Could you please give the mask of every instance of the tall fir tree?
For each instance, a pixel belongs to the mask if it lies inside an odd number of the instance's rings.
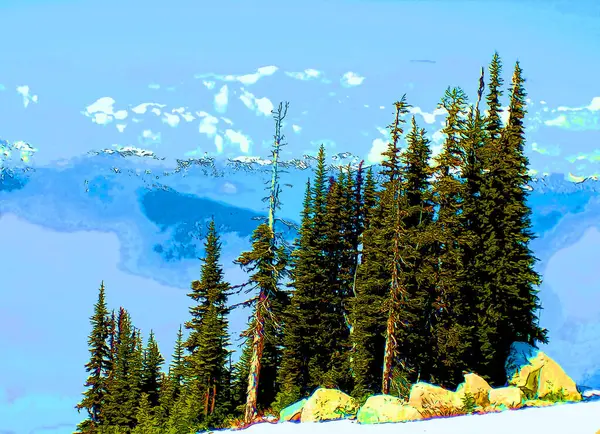
[[[465,130],[467,98],[461,88],[448,88],[440,104],[448,113],[445,126],[442,131],[445,137],[442,151],[435,160],[437,164],[433,186],[433,195],[435,204],[438,208],[435,229],[437,259],[434,310],[434,322],[433,331],[436,341],[433,370],[436,383],[448,387],[455,387],[462,379],[462,372],[466,366],[466,360],[471,344],[469,337],[474,330],[460,320],[470,314],[467,310],[469,303],[468,295],[462,292],[460,277],[463,273],[461,251],[461,229],[460,214],[462,210],[462,181],[460,177],[460,166],[464,156],[461,140]]]
[[[136,371],[138,363],[138,346],[139,340],[136,336],[129,314],[122,306],[117,314],[117,321],[115,358],[113,379],[110,384],[105,410],[106,424],[118,428],[124,432],[129,432],[130,428],[135,425],[135,416],[137,404],[135,400],[139,400],[139,396],[136,397],[138,389],[138,375]]]
[[[197,304],[190,308],[191,320],[185,323],[190,333],[185,345],[190,354],[187,358],[188,366],[189,387],[197,394],[203,404],[202,414],[197,415],[197,422],[204,421],[215,412],[215,406],[225,409],[227,402],[228,385],[226,381],[227,374],[226,370],[228,337],[227,304],[227,292],[230,286],[223,279],[223,270],[219,263],[220,259],[221,246],[213,218],[209,224],[208,232],[205,244],[205,255],[201,269],[201,279],[192,282],[192,291],[189,295]]]
[[[87,418],[76,427],[80,433],[92,433],[96,432],[98,427],[103,424],[103,407],[107,392],[107,378],[110,367],[110,348],[107,342],[110,333],[109,326],[109,318],[105,298],[105,289],[103,281],[98,292],[98,299],[94,307],[94,313],[90,320],[92,326],[92,330],[88,339],[88,343],[90,354],[90,361],[84,366],[89,375],[84,386],[89,389],[83,393],[84,398],[76,407],[78,411],[85,409],[87,413]]]
[[[144,351],[142,377],[142,382],[141,393],[146,394],[150,407],[153,408],[159,406],[159,398],[162,378],[161,373],[161,367],[164,362],[164,359],[160,352],[158,345],[155,339],[153,331],[151,329],[146,348]]]
[[[547,331],[537,325],[537,312],[540,306],[536,288],[540,283],[540,277],[534,270],[535,259],[528,245],[534,236],[531,231],[530,210],[527,206],[528,162],[523,150],[525,141],[523,123],[526,111],[522,71],[518,63],[515,67],[510,90],[509,117],[507,125],[499,132],[493,116],[496,98],[493,83],[501,81],[495,75],[499,73],[500,65],[496,55],[491,66],[491,77],[490,94],[487,99],[490,107],[487,123],[488,136],[485,146],[485,168],[480,197],[482,213],[482,235],[485,241],[480,261],[486,273],[479,305],[484,314],[479,315],[478,336],[481,349],[481,355],[478,369],[493,384],[502,384],[506,381],[504,363],[512,342],[519,340],[533,344],[547,341]]]
[[[252,288],[258,289],[258,295],[245,304],[252,305],[254,310],[249,329],[243,334],[251,339],[252,354],[249,366],[247,395],[244,421],[249,424],[256,418],[258,398],[259,383],[266,341],[271,340],[276,359],[280,359],[282,332],[282,312],[288,302],[287,294],[278,287],[281,279],[287,277],[289,257],[287,245],[276,231],[275,225],[280,219],[276,217],[276,210],[280,208],[279,156],[285,137],[280,131],[289,106],[288,102],[280,103],[277,111],[272,111],[275,127],[272,150],[272,174],[269,189],[269,195],[264,199],[269,202],[267,222],[259,225],[253,233],[251,251],[243,252],[235,262],[251,274],[248,283]],[[276,373],[271,378],[276,379]]]

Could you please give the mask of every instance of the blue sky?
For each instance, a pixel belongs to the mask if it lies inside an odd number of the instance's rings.
[[[194,170],[177,172],[175,160],[211,156],[219,159],[243,157],[266,158],[273,125],[269,110],[283,99],[291,103],[284,130],[287,136],[286,159],[314,155],[322,142],[330,155],[347,151],[370,162],[378,162],[393,112],[392,103],[405,92],[419,124],[427,130],[438,150],[444,114],[434,110],[447,85],[459,85],[474,96],[480,67],[488,64],[495,49],[505,64],[504,79],[509,82],[515,60],[519,59],[526,75],[529,98],[526,151],[535,173],[556,173],[555,179],[577,180],[600,174],[600,83],[596,77],[600,66],[600,3],[595,1],[562,2],[490,1],[307,1],[288,5],[280,1],[179,1],[171,4],[152,0],[119,2],[2,0],[0,8],[0,138],[17,144],[0,147],[0,164],[7,167],[33,166],[37,171],[18,188],[7,189],[8,179],[0,180],[0,347],[12,356],[0,358],[0,372],[9,373],[0,383],[0,433],[68,433],[80,418],[72,408],[82,392],[91,311],[101,279],[105,279],[110,307],[126,306],[145,335],[153,328],[165,357],[169,358],[179,323],[187,319],[187,284],[198,275],[197,242],[188,236],[190,222],[217,213],[225,228],[223,261],[228,281],[239,284],[245,276],[231,262],[247,245],[252,216],[263,211],[262,177],[231,173],[224,177],[208,177]],[[533,244],[544,280],[541,296],[545,308],[541,317],[554,338],[547,350],[575,377],[600,382],[600,371],[594,361],[600,357],[600,300],[592,302],[600,290],[593,259],[598,257],[600,208],[596,190],[572,192],[574,187],[552,182],[549,194],[533,198],[535,227],[540,237]],[[283,175],[295,186],[284,191],[282,216],[296,219],[307,173]],[[156,181],[179,192],[163,203],[172,212],[168,217],[148,208],[147,186]],[[145,157],[86,156],[90,150],[121,150],[125,148]],[[245,311],[231,320],[234,335],[245,325]],[[47,371],[40,370],[36,358],[41,350],[48,355]],[[180,221],[171,221],[179,211]]]

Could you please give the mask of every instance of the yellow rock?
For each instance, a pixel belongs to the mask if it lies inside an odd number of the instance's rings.
[[[420,411],[424,409],[434,410],[447,409],[453,409],[458,410],[462,408],[463,403],[460,395],[453,391],[449,391],[441,387],[422,382],[418,382],[412,386],[408,404],[412,407]]]
[[[537,357],[542,365],[538,379],[537,398],[542,399],[546,398],[550,395],[558,395],[562,396],[562,401],[581,401],[581,395],[577,390],[576,384],[565,372],[560,365],[542,352],[540,352]]]
[[[368,398],[364,405],[359,409],[357,417],[358,422],[362,424],[371,424],[393,422],[402,422],[423,419],[418,410],[411,406],[404,403],[401,399],[388,395],[375,395]]]
[[[489,401],[492,406],[504,406],[508,408],[519,408],[524,400],[524,394],[522,390],[518,387],[514,386],[509,386],[507,387],[503,387],[489,390]]]
[[[523,406],[528,407],[545,407],[549,406],[554,405],[554,403],[544,400],[535,399],[531,400],[528,400],[524,402]]]
[[[560,365],[544,353],[540,351],[515,373],[508,384],[521,388],[528,398],[536,398],[541,399],[548,398],[552,395],[561,396],[563,401],[581,401],[581,395],[577,390],[575,382],[567,375]]]
[[[300,420],[302,423],[309,422],[316,422],[329,420],[333,420],[351,417],[355,415],[358,409],[358,404],[356,400],[343,392],[335,389],[318,388],[307,400],[303,407]]]
[[[489,405],[489,399],[488,395],[491,387],[485,379],[473,373],[464,374],[465,381],[459,385],[456,391],[462,401],[466,394],[472,395],[475,400],[476,406],[485,407]]]

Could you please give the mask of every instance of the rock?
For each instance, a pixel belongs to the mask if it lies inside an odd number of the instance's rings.
[[[358,423],[363,424],[371,424],[393,422],[402,422],[422,419],[420,412],[413,407],[404,403],[401,399],[388,395],[375,395],[368,398],[364,405],[359,409],[357,417]]]
[[[503,406],[507,408],[519,408],[524,400],[525,398],[523,391],[519,387],[512,386],[504,387],[489,390],[489,401],[492,406]]]
[[[355,416],[358,409],[358,402],[353,398],[341,391],[334,389],[318,388],[307,400],[303,407],[300,420],[302,423],[309,422],[316,422],[341,419]]]
[[[448,411],[456,411],[457,413],[462,409],[463,403],[460,395],[453,391],[449,391],[441,387],[422,382],[419,382],[412,385],[408,404],[422,413],[426,410],[436,413],[442,411],[445,413]]]
[[[484,408],[489,405],[489,399],[488,395],[491,387],[486,380],[474,373],[468,373],[464,375],[465,381],[458,386],[456,392],[462,401],[467,394],[473,396],[476,405]]]
[[[582,397],[578,391],[575,383],[564,371],[559,364],[544,353],[530,345],[522,342],[515,342],[511,347],[510,353],[505,365],[509,385],[521,388],[527,398],[547,399],[565,401],[581,401]]]
[[[279,422],[291,421],[294,422],[299,422],[301,417],[302,411],[308,399],[305,398],[285,408],[280,411],[280,415]]]

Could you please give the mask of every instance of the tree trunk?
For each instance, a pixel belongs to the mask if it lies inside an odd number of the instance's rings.
[[[212,399],[210,412],[211,416],[214,412],[216,397],[217,391],[217,387],[215,379],[213,377],[213,382]]]
[[[394,316],[391,312],[387,320],[386,339],[383,368],[382,385],[382,394],[389,394],[392,372],[392,367],[395,350],[395,337]]]
[[[268,306],[268,299],[265,294],[261,292],[256,308],[255,319],[256,317],[256,323],[253,335],[252,355],[251,359],[248,379],[247,398],[244,420],[246,424],[251,423],[255,418],[257,414],[257,395],[262,355],[264,348],[264,319],[261,312]]]
[[[208,380],[207,383],[207,388],[205,394],[205,407],[204,412],[205,418],[208,414],[209,403],[210,397],[210,380]]]

